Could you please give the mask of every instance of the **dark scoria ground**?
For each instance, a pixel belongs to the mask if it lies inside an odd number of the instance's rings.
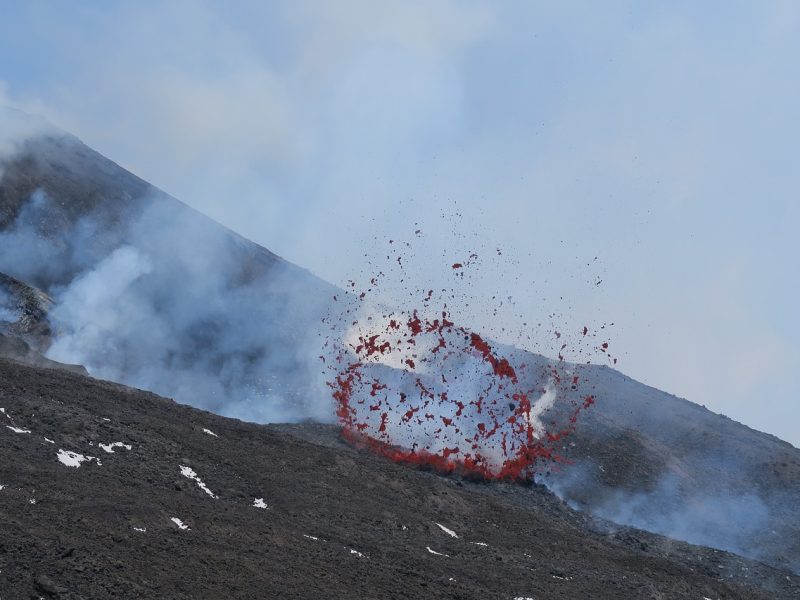
[[[101,340],[79,346],[82,352],[58,355],[59,359],[80,362],[91,373],[154,391],[220,413],[237,406],[236,415],[253,420],[303,418],[330,419],[323,383],[314,379],[319,363],[305,359],[318,353],[321,319],[356,306],[356,296],[343,292],[203,216],[89,148],[74,137],[51,129],[15,143],[14,150],[0,156],[0,243],[0,327],[0,356],[13,357],[44,367],[53,365],[50,344],[65,333],[107,322],[103,317],[114,316],[114,326],[106,326]],[[800,571],[800,450],[770,435],[753,430],[691,403],[639,383],[617,371],[595,365],[570,365],[581,375],[578,395],[594,395],[596,403],[581,414],[577,430],[558,451],[576,464],[549,474],[543,480],[574,507],[672,537],[736,551],[780,569]],[[133,245],[150,258],[155,270],[123,291],[110,294],[101,306],[83,303],[78,322],[50,319],[50,309],[64,308],[62,288],[90,272],[119,248]],[[496,346],[501,355],[547,374],[554,361],[518,349]],[[132,304],[153,309],[147,314],[121,312]],[[264,380],[273,382],[273,395],[263,396]],[[199,271],[192,268],[199,256],[207,263]],[[215,281],[214,291],[209,302],[209,281]],[[345,333],[326,330],[332,339]]]
[[[631,529],[614,528],[569,509],[542,487],[471,483],[403,467],[343,445],[334,427],[316,425],[264,426],[223,418],[144,392],[58,369],[41,369],[0,358],[0,478],[0,598],[222,598],[657,598],[672,599],[797,598],[800,592],[795,576],[721,551],[683,544]],[[56,458],[60,449],[100,458],[71,468]],[[191,467],[216,498],[181,473],[181,465]],[[108,454],[99,444],[129,444]],[[178,518],[190,528],[183,531],[170,519]],[[255,498],[263,498],[267,508],[253,506]],[[455,532],[454,538],[436,523]]]

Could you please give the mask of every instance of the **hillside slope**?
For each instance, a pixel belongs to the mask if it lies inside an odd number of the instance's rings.
[[[321,318],[334,310],[347,310],[346,294],[200,214],[122,168],[69,135],[49,129],[0,147],[0,331],[0,354],[44,366],[59,366],[52,360],[83,365],[94,376],[150,390],[196,407],[254,422],[333,421],[333,407],[319,370]],[[594,395],[596,404],[582,414],[575,433],[560,451],[574,463],[541,474],[539,479],[573,506],[610,519],[682,539],[740,553],[800,573],[800,451],[773,437],[750,429],[689,402],[648,387],[603,366],[570,365],[580,376],[581,393]],[[550,359],[505,347],[502,352],[544,374],[532,386],[545,386]]]
[[[333,430],[318,426],[275,427],[243,423],[181,405],[148,393],[62,371],[37,369],[0,359],[0,487],[0,515],[4,530],[0,543],[0,588],[8,598],[364,598],[617,598],[724,599],[791,598],[800,592],[795,580],[785,574],[722,552],[673,543],[632,529],[603,534],[541,487],[473,484],[399,466],[339,444]],[[759,593],[752,584],[772,590]]]
[[[92,374],[158,391],[194,405],[258,421],[282,420],[329,415],[327,403],[306,404],[321,383],[316,380],[319,326],[335,288],[211,220],[116,165],[67,134],[53,131],[16,143],[13,151],[0,154],[0,273],[0,286],[12,279],[52,297],[54,308],[48,315],[49,337],[37,348],[60,362],[83,364]]]
[[[545,479],[550,487],[574,506],[610,519],[680,539],[725,549],[800,573],[800,450],[778,438],[752,429],[698,405],[638,383],[615,370],[590,366],[586,377],[598,399],[597,405],[582,415],[582,420],[565,453],[575,463]]]

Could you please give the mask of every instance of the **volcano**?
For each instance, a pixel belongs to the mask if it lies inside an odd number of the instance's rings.
[[[42,369],[0,359],[0,460],[0,514],[4,522],[0,546],[0,582],[4,597],[15,598],[335,598],[650,598],[796,598],[800,590],[794,575],[726,552],[691,545],[587,517],[569,508],[543,486],[474,483],[408,468],[344,444],[335,425],[259,425],[221,417],[144,392],[57,369]]]
[[[216,597],[224,589],[248,598],[257,587],[280,597],[393,597],[399,581],[409,582],[404,597],[638,597],[713,598],[796,597],[800,560],[800,450],[688,401],[640,384],[608,366],[570,364],[489,341],[472,346],[478,361],[509,376],[511,365],[527,364],[530,389],[546,389],[554,365],[575,374],[575,397],[592,399],[568,437],[554,439],[552,450],[564,460],[537,464],[526,484],[480,483],[396,464],[344,443],[334,404],[318,363],[321,336],[346,336],[347,316],[359,299],[214,222],[87,147],[75,137],[9,111],[0,123],[17,123],[0,145],[0,348],[4,413],[0,505],[11,532],[2,542],[4,588],[23,598],[32,593],[57,597]],[[375,365],[372,369],[388,382],[406,376],[403,365]],[[548,418],[569,418],[572,408],[554,406]],[[202,577],[188,574],[186,564],[204,564]],[[310,567],[322,575],[311,583],[299,574]],[[262,425],[291,421],[320,425]]]

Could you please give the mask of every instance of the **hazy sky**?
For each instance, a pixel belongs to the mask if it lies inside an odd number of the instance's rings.
[[[387,237],[409,237],[418,221],[426,234],[416,248],[416,277],[427,282],[448,275],[446,267],[469,249],[506,252],[473,277],[474,307],[462,306],[462,318],[503,337],[497,328],[520,326],[509,316],[490,324],[475,307],[497,292],[514,293],[521,322],[554,319],[569,326],[615,322],[611,339],[622,372],[800,445],[800,320],[796,308],[800,291],[800,101],[800,4],[795,2],[493,2],[340,0],[336,2],[248,2],[158,1],[75,3],[0,0],[0,102],[42,114],[127,168],[248,237],[336,284],[365,273],[364,257],[382,256]]]

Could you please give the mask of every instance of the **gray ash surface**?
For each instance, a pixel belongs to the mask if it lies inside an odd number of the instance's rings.
[[[0,598],[462,598],[667,598],[672,599],[795,598],[800,592],[795,576],[740,557],[606,524],[571,510],[541,486],[471,483],[403,467],[343,445],[334,427],[317,425],[264,426],[223,418],[144,392],[64,371],[36,368],[0,359],[0,420],[0,519]],[[59,450],[96,458],[71,468],[58,460]],[[180,470],[188,466],[215,497]],[[118,442],[131,447],[115,446],[111,454],[99,446]],[[253,506],[260,497],[268,508]],[[180,530],[173,517],[190,528]]]

